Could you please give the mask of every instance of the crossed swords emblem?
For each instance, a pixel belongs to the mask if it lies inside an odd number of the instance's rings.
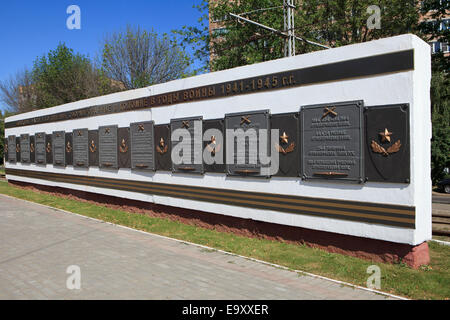
[[[241,119],[240,125],[245,124],[243,123],[248,124],[250,124],[251,123],[250,116],[242,116]]]
[[[333,114],[333,117],[337,116],[337,112],[335,111],[336,107],[325,107],[324,110],[324,112],[322,116],[322,119],[331,114],[332,116]]]

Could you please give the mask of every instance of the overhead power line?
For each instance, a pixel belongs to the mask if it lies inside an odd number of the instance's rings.
[[[261,28],[283,37],[286,39],[285,44],[285,56],[295,56],[295,39],[309,44],[318,46],[324,48],[328,49],[331,47],[312,41],[311,41],[295,35],[294,18],[294,11],[295,7],[292,3],[293,0],[284,0],[283,6],[274,7],[259,9],[239,14],[229,13],[229,15],[241,21],[248,23],[253,24]],[[252,13],[269,10],[275,9],[278,8],[283,8],[284,14],[284,32],[271,27],[265,25],[244,17],[241,15],[248,15]]]

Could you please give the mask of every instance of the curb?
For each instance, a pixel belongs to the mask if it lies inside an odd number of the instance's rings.
[[[206,249],[222,253],[228,255],[242,258],[274,267],[320,279],[354,288],[396,299],[401,300],[411,300],[407,298],[376,290],[356,285],[342,281],[329,278],[304,271],[295,269],[291,269],[287,267],[261,260],[254,258],[244,256],[230,252],[199,244],[194,243],[187,241],[169,237],[145,231],[136,229],[118,224],[116,224],[87,216],[42,204],[26,200],[3,194],[0,195],[10,198],[26,202],[31,204],[38,205],[57,211],[77,216],[98,222],[103,223],[148,235],[154,236],[165,239]],[[438,242],[443,242],[445,241],[432,240]]]

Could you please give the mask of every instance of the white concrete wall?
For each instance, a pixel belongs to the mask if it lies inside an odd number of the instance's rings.
[[[364,99],[365,106],[402,103],[410,103],[411,161],[411,184],[378,183],[370,182],[361,185],[326,182],[305,182],[298,178],[273,178],[266,180],[228,177],[224,174],[207,173],[203,176],[183,175],[157,171],[153,173],[135,172],[128,169],[120,169],[117,173],[92,167],[88,169],[80,169],[69,166],[63,169],[47,165],[45,170],[53,172],[159,182],[271,193],[280,193],[313,197],[416,206],[416,229],[410,229],[271,211],[238,207],[158,196],[150,196],[129,192],[113,191],[116,196],[218,213],[245,218],[314,229],[415,245],[431,238],[431,197],[430,152],[431,127],[429,89],[431,76],[429,46],[414,35],[404,35],[390,38],[311,53],[232,69],[169,82],[142,89],[128,91],[76,102],[52,108],[36,111],[7,118],[6,122],[125,100],[244,78],[400,51],[414,49],[415,70],[290,88],[166,106],[145,110],[105,115],[89,118],[7,129],[4,136],[61,130],[69,131],[79,128],[97,129],[100,125],[117,124],[121,127],[137,121],[154,120],[155,124],[168,123],[174,118],[201,116],[205,119],[221,118],[227,113],[270,109],[271,113],[295,112],[305,105]],[[111,190],[12,176],[7,176],[11,179],[101,193],[111,195]],[[44,170],[41,166],[6,163],[6,167],[28,170]]]

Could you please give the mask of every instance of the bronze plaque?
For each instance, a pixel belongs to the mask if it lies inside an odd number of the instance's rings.
[[[319,179],[338,181],[363,183],[364,168],[363,151],[362,145],[363,141],[363,101],[351,101],[345,102],[324,104],[302,107],[301,112],[301,134],[302,147],[301,151],[302,157],[301,161],[302,177],[304,180]]]
[[[156,170],[168,171],[172,171],[171,150],[171,145],[170,124],[162,124],[160,125],[154,125],[154,132],[155,142],[154,140],[155,148],[155,158]]]
[[[4,162],[5,162],[9,161],[8,154],[8,138],[4,138]]]
[[[55,131],[52,133],[53,149],[53,164],[54,166],[58,166],[65,167],[66,163],[65,162],[65,132],[63,131]]]
[[[21,154],[20,141],[20,137],[16,137],[16,162],[21,162]]]
[[[46,137],[45,132],[40,132],[35,134],[35,160],[36,164],[46,165],[46,155],[47,154],[46,147]]]
[[[270,114],[268,110],[250,112],[226,114],[225,117],[226,139],[227,147],[226,162],[227,174],[231,175],[261,177],[269,177],[268,172],[264,173],[262,169],[269,166],[270,163],[261,163],[261,156],[267,157],[270,153]]]
[[[110,126],[102,126],[98,128],[99,134],[99,164],[100,168],[118,169],[118,139],[117,135],[118,133],[118,125],[112,125]]]
[[[272,149],[279,153],[279,168],[275,176],[288,177],[298,177],[300,174],[300,155],[299,132],[300,115],[298,111],[293,113],[273,114],[271,117],[271,130],[275,129],[279,130],[279,137],[277,141],[272,141],[274,148]]]
[[[203,134],[202,125],[202,117],[190,117],[192,118],[174,119],[171,120],[171,136],[175,135],[179,132],[184,134],[177,140],[171,140],[172,150],[181,162],[177,163],[172,158],[172,168],[173,172],[184,173],[192,173],[203,174],[203,151],[202,144],[203,146],[202,132]]]
[[[89,166],[94,166],[98,167],[99,165],[99,153],[98,144],[99,146],[98,130],[89,130]]]
[[[409,112],[409,104],[397,104],[395,105],[372,106],[365,108],[365,126],[366,130],[365,157],[365,173],[366,181],[400,183],[410,183],[410,155]]]
[[[73,133],[71,132],[66,132],[65,135],[65,155],[66,165],[73,165]]]
[[[16,142],[16,136],[14,135],[10,135],[12,136],[8,136],[8,162],[12,163],[16,163],[17,161]]]
[[[73,130],[72,136],[73,142],[73,167],[86,168],[89,166],[88,141],[88,131],[87,127],[82,129],[77,129]]]
[[[35,163],[35,137],[34,135],[30,135],[29,137],[30,141],[30,163]]]
[[[224,119],[213,119],[209,120],[203,120],[203,135],[205,140],[203,141],[204,157],[204,166],[205,172],[213,172],[222,173],[226,172],[225,159],[225,147],[226,143],[225,138],[224,123]]]
[[[118,157],[118,164],[119,168],[130,168],[131,166],[131,158],[130,137],[130,131],[129,127],[125,127],[127,128],[119,128],[118,131],[118,152],[119,150]]]
[[[24,163],[30,163],[30,157],[31,159],[30,150],[30,138],[29,134],[21,134],[20,137],[20,154],[21,162]]]
[[[52,138],[52,134],[46,134],[45,136],[46,154],[46,163],[48,164],[52,164],[53,162],[53,147]]]
[[[147,121],[145,122],[130,123],[131,145],[131,169],[148,170],[155,170],[154,145],[154,121]]]

